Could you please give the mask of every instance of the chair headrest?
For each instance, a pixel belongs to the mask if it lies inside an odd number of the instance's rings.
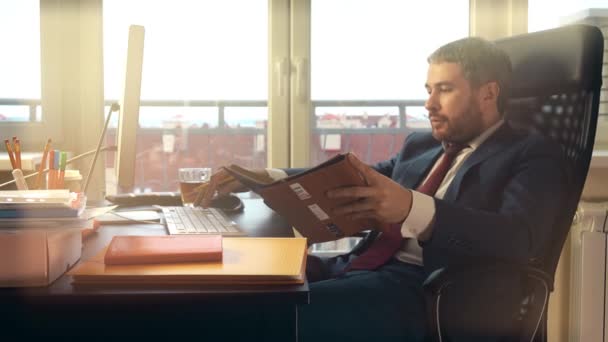
[[[601,32],[597,27],[586,25],[571,25],[554,29],[510,37],[495,41],[498,46],[507,52],[511,59],[513,71],[510,96],[515,98],[533,95],[561,93],[570,89],[596,89],[602,86],[602,57],[604,40]]]

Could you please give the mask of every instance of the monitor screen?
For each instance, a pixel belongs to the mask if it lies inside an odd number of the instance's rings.
[[[120,104],[120,110],[117,134],[117,149],[115,165],[117,181],[118,193],[132,192],[134,186],[135,174],[136,142],[138,126],[140,101],[144,42],[144,26],[131,25],[129,29],[127,59],[126,58],[125,80],[123,94]]]

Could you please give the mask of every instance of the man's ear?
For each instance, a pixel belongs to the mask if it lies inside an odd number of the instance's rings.
[[[497,82],[492,81],[482,85],[481,90],[481,96],[482,100],[486,101],[490,101],[497,102],[498,97],[500,92],[500,88]]]

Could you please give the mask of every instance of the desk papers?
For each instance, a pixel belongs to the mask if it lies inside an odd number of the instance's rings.
[[[16,219],[27,218],[71,218],[78,217],[82,212],[86,205],[86,196],[77,193],[69,192],[69,190],[62,189],[60,190],[33,190],[11,191],[0,191],[0,218]]]
[[[104,264],[105,249],[91,259],[80,263],[72,270],[67,273],[73,277],[74,285],[82,285],[86,284],[95,285],[127,285],[131,284],[140,285],[233,284],[303,284],[304,280],[307,246],[305,238],[260,238],[236,237],[223,239],[223,262],[196,262],[165,264],[125,265],[108,265]]]

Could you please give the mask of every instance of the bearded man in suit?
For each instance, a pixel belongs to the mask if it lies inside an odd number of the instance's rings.
[[[507,260],[524,264],[539,258],[547,245],[559,209],[568,194],[568,180],[564,156],[558,145],[537,134],[514,130],[503,116],[512,68],[508,56],[491,42],[471,37],[449,43],[431,53],[425,87],[429,96],[425,103],[432,129],[429,133],[408,134],[400,153],[388,160],[369,167],[354,157],[353,162],[367,182],[367,186],[332,189],[327,195],[332,198],[347,198],[349,203],[336,210],[336,214],[376,220],[382,233],[361,252],[357,249],[346,255],[325,259],[309,256],[307,274],[310,285],[310,304],[299,308],[299,333],[302,341],[340,341],[363,340],[388,341],[423,341],[426,335],[426,312],[422,286],[424,279],[436,269],[477,259]],[[520,279],[505,279],[502,286],[494,287],[493,299],[515,302],[522,290]],[[242,186],[236,180],[217,188],[219,192],[242,190]],[[298,170],[260,170],[277,179]],[[221,179],[230,176],[221,171],[213,176]],[[372,262],[378,254],[388,255]]]

